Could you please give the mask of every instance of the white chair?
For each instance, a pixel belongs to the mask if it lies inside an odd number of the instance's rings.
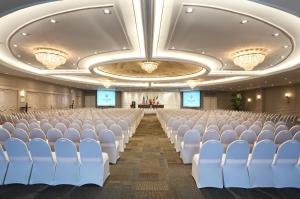
[[[188,125],[182,124],[184,125],[182,125],[178,128],[177,133],[175,136],[175,146],[176,152],[180,152],[181,148],[181,143],[183,139],[184,135],[190,128]]]
[[[97,124],[96,127],[96,132],[98,136],[104,131],[107,130],[107,126],[106,125],[101,123],[102,124]]]
[[[246,129],[247,131],[247,127],[244,125],[239,125],[234,129],[235,131],[238,135],[239,137]]]
[[[15,184],[15,183],[28,185],[31,172],[33,162],[30,154],[25,143],[21,140],[17,138],[10,138],[5,142],[5,146],[9,160],[9,164],[6,175],[5,179],[4,184]]]
[[[110,119],[106,119],[105,121],[104,119],[104,124],[108,127],[109,127],[114,124],[116,123],[114,121]]]
[[[107,178],[110,174],[109,169],[109,158],[107,153],[103,153],[101,149],[101,147],[97,141],[92,139],[85,139],[81,141],[80,146],[80,156],[81,160],[80,173],[80,185],[89,184],[95,184],[101,186],[103,186],[104,183]]]
[[[56,141],[55,146],[55,150],[57,162],[57,166],[56,167],[54,181],[55,179],[55,185],[64,184],[74,185],[78,185],[79,183],[80,166],[80,162],[78,158],[76,147],[74,143],[72,141],[65,138],[61,138]]]
[[[40,124],[41,128],[46,135],[48,131],[48,130],[52,128],[53,128],[51,124],[47,122],[46,123]]]
[[[64,123],[60,122],[58,122],[57,124],[56,122],[55,128],[58,129],[64,134],[64,133],[67,129],[67,127]]]
[[[70,140],[76,145],[77,149],[79,148],[80,138],[81,140],[80,135],[80,133],[74,128],[69,128],[65,131],[64,136],[64,138],[66,138]]]
[[[249,177],[247,167],[247,162],[249,154],[250,148],[249,144],[245,141],[241,140],[237,140],[228,145],[228,146],[224,163],[223,168],[224,183],[224,187],[236,187],[249,188],[250,186]]]
[[[250,130],[254,131],[256,134],[257,136],[261,131],[261,127],[257,125],[254,124],[250,126],[249,129]]]
[[[288,131],[288,129],[286,125],[278,125],[280,126],[276,126],[278,127],[276,128],[274,133],[276,137],[276,135],[281,131],[286,130]]]
[[[247,130],[245,131],[240,135],[239,139],[242,140],[246,141],[251,146],[253,146],[256,140],[257,140],[257,136],[255,132],[251,130]]]
[[[226,124],[222,126],[220,130],[221,135],[224,131],[233,130],[232,126],[228,124]]]
[[[300,170],[298,164],[300,153],[300,142],[293,140],[289,140],[279,146],[277,154],[274,159],[273,168],[273,172],[275,187],[280,188],[290,187],[291,188],[300,188]]]
[[[53,185],[54,183],[54,176],[56,165],[56,163],[52,154],[50,147],[46,141],[42,139],[38,138],[35,138],[29,141],[28,147],[30,151],[31,156],[33,160],[33,165],[30,179],[29,184],[44,184]]]
[[[11,136],[8,130],[4,128],[0,127],[0,145],[2,145],[2,147],[7,139],[11,138]]]
[[[234,130],[239,124],[239,122],[235,120],[233,121],[231,121],[230,124]]]
[[[275,130],[274,126],[268,125],[268,124],[264,126],[262,130],[262,131],[267,130],[271,131],[273,134],[275,131]]]
[[[296,125],[292,127],[289,131],[292,135],[293,136],[298,132],[300,132],[300,125]]]
[[[21,140],[26,143],[29,141],[29,137],[27,133],[28,132],[26,132],[22,129],[19,128],[15,128],[13,132],[12,137],[17,138]]]
[[[272,131],[270,130],[262,130],[258,136],[257,137],[257,142],[262,141],[260,140],[265,140],[267,139],[273,141],[274,139],[274,135]]]
[[[128,143],[129,141],[129,137],[130,137],[132,136],[129,131],[129,127],[126,121],[125,120],[121,120],[117,122],[119,123],[118,124],[122,129],[124,135],[125,143]]]
[[[7,130],[12,134],[15,128],[13,124],[9,122],[4,122],[6,123],[2,124],[2,127],[6,129]]]
[[[30,137],[29,135],[30,139],[38,138],[42,139],[46,141],[46,136],[44,132],[40,129],[38,128],[33,128],[35,129],[31,129],[29,133]]]
[[[200,137],[202,137],[205,131],[205,127],[203,125],[199,124],[198,124],[196,125],[192,128],[192,129],[196,131],[200,134]]]
[[[120,126],[116,124],[111,124],[113,125],[109,126],[109,130],[110,130],[114,133],[116,141],[117,139],[119,143],[119,151],[122,152],[123,152],[125,148],[125,144],[124,137],[122,130]]]
[[[182,160],[184,164],[188,164],[192,163],[194,155],[198,153],[199,153],[199,149],[201,140],[201,136],[200,135],[197,131],[193,130],[189,130],[184,134],[183,141],[182,143],[181,141],[181,146],[180,157]]]
[[[220,136],[218,132],[214,130],[208,130],[210,131],[206,131],[204,134],[202,138],[202,143],[204,143],[209,140],[220,140]]]
[[[29,131],[35,128],[38,128],[39,130],[40,126],[38,123],[34,122],[33,122],[31,123],[30,123],[28,127]]]
[[[279,132],[278,132],[275,137],[274,140],[274,142],[277,146],[283,143],[288,140],[291,140],[292,139],[292,135],[290,134],[288,130],[283,130]]]
[[[192,166],[192,175],[195,181],[198,188],[213,187],[219,188],[223,188],[223,184],[222,169],[221,163],[223,151],[223,145],[218,141],[214,140],[210,140],[206,142],[200,147],[199,154],[194,155]]]
[[[218,126],[214,124],[209,124],[211,125],[208,125],[205,132],[209,131],[213,131],[211,130],[218,132],[219,132],[219,127]]]
[[[257,187],[274,187],[273,176],[272,168],[272,164],[276,150],[276,147],[272,140],[262,140],[255,144],[253,148],[252,155],[249,159],[248,165],[248,169],[250,182],[250,187],[254,188]]]
[[[29,126],[29,124],[27,120],[23,118],[21,119],[20,119],[16,122],[19,123],[23,123],[27,126]]]
[[[119,155],[119,143],[116,139],[112,131],[108,130],[104,130],[99,136],[99,140],[101,144],[102,150],[104,152],[108,154],[109,158],[109,162],[115,164],[116,164],[120,156]]]
[[[293,136],[293,140],[299,141],[300,143],[300,131],[298,132]]]
[[[174,121],[174,123],[172,125],[170,135],[170,140],[173,145],[175,142],[175,136],[177,135],[177,131],[181,124],[182,124],[179,118],[178,120]]]
[[[16,125],[16,129],[17,128],[24,130],[25,132],[29,132],[29,130],[27,126],[25,125],[27,124],[21,123],[17,123]]]
[[[72,128],[78,130],[76,131],[81,132],[81,130],[82,130],[80,125],[77,123],[71,123],[68,128]]]
[[[85,130],[84,128],[81,134],[81,138],[82,140],[87,139],[87,138],[92,139],[97,141],[98,139],[95,131],[91,129],[86,128]]]
[[[60,130],[55,128],[52,128],[48,130],[47,135],[48,142],[52,151],[54,151],[54,147],[55,143],[58,139],[62,138],[63,136],[62,132]]]
[[[8,166],[9,162],[7,155],[5,154],[3,150],[2,145],[0,145],[0,185],[3,185],[4,181]]]

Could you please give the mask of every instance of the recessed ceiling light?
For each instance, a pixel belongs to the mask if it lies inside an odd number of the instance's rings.
[[[23,36],[27,36],[29,34],[25,32],[22,33]]]
[[[285,77],[283,78],[286,80],[289,78]]]
[[[55,19],[51,19],[50,22],[54,24],[56,23],[56,20]]]
[[[75,63],[71,64],[74,66],[77,64]]]
[[[31,63],[29,62],[26,64],[31,65]]]
[[[225,63],[224,66],[227,66],[227,63]]]
[[[289,84],[292,84],[292,81],[289,81]]]
[[[277,37],[281,34],[278,33],[274,33],[273,36]]]
[[[186,9],[186,13],[192,13],[193,12],[193,8],[191,7],[190,7]]]
[[[205,51],[202,51],[201,54],[205,54]]]
[[[21,58],[21,55],[19,54],[16,56],[19,58]]]
[[[173,46],[170,48],[173,50],[175,50],[175,47]]]
[[[128,48],[125,46],[124,45],[122,49],[125,50]]]
[[[289,46],[288,45],[284,45],[283,48],[288,48]]]
[[[108,9],[104,9],[103,13],[104,11],[104,14],[111,14],[111,11]]]
[[[19,46],[16,44],[12,45],[16,48]]]
[[[244,24],[248,23],[248,20],[246,19],[244,19],[239,23]]]
[[[284,59],[285,57],[286,56],[281,56],[281,59]]]
[[[80,57],[76,58],[79,60],[82,58]]]

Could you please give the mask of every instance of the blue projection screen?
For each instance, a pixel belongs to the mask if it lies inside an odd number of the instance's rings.
[[[115,106],[115,91],[113,90],[97,90],[97,106]]]
[[[200,101],[201,97],[200,95],[200,91],[184,91],[183,94],[183,107],[187,107],[198,108],[200,107]]]

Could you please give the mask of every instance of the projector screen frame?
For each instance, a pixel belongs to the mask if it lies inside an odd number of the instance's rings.
[[[101,108],[114,108],[116,107],[117,99],[117,94],[116,90],[112,89],[97,89],[96,92],[96,107]],[[99,92],[101,91],[113,91],[114,93],[114,105],[102,105],[98,103],[98,92]]]
[[[188,109],[201,109],[203,104],[202,100],[203,101],[202,93],[204,93],[200,90],[182,90],[181,92],[180,90],[181,102],[181,108]],[[196,107],[195,105],[195,107],[191,106],[184,106],[184,93],[187,92],[199,92],[199,106]]]

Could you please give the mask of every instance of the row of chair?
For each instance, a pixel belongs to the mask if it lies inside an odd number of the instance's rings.
[[[109,158],[106,153],[102,152],[100,144],[96,141],[91,139],[86,139],[81,141],[79,146],[80,150],[77,152],[75,144],[71,141],[65,138],[58,139],[55,145],[55,152],[51,152],[50,147],[46,141],[36,138],[29,141],[28,146],[21,140],[17,138],[10,138],[4,143],[6,150],[4,152],[0,144],[0,184],[45,184],[52,185],[67,184],[79,186],[86,184],[94,184],[102,186],[109,175]]]

